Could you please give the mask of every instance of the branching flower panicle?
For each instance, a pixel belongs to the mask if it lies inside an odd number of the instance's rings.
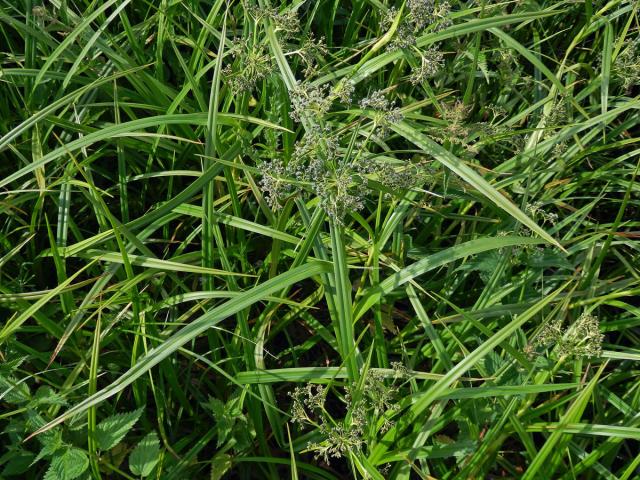
[[[295,53],[299,56],[305,66],[303,74],[306,78],[310,78],[316,73],[318,66],[318,59],[328,55],[328,50],[323,36],[318,39],[317,40],[311,31],[304,39],[301,43],[299,48],[289,54]]]
[[[308,443],[308,449],[314,451],[316,458],[322,458],[328,465],[332,459],[344,457],[351,453],[361,453],[363,449],[370,441],[369,434],[384,433],[394,425],[390,418],[398,410],[397,401],[398,390],[394,381],[408,377],[408,370],[397,361],[393,366],[395,374],[391,385],[385,385],[385,376],[378,370],[369,370],[363,373],[362,383],[343,386],[343,396],[346,413],[344,419],[333,419],[324,407],[327,391],[321,386],[309,384],[304,387],[296,387],[290,395],[293,400],[291,411],[292,417],[291,422],[296,423],[303,427],[307,425],[315,426],[322,437],[322,441]]]
[[[564,98],[559,98],[558,100],[554,101],[548,113],[544,113],[542,119],[542,124],[545,131],[545,138],[548,138],[552,136],[554,131],[568,121],[567,116],[566,103]]]
[[[406,162],[400,167],[387,163],[374,162],[368,168],[369,172],[375,174],[377,181],[390,190],[395,193],[403,192],[411,189],[420,187],[433,180],[434,176],[433,163],[425,160],[422,160],[415,163],[411,162]],[[392,196],[388,193],[387,197]]]
[[[613,73],[622,83],[623,89],[628,92],[630,91],[633,86],[640,84],[640,36],[630,42],[626,48],[620,52],[613,63]]]
[[[234,63],[225,65],[222,71],[223,75],[227,80],[229,87],[234,94],[252,91],[258,83],[271,74],[273,70],[273,66],[270,55],[266,46],[251,44],[245,39],[234,39],[230,52],[235,61]]]
[[[262,177],[259,184],[266,200],[269,206],[273,209],[277,209],[281,207],[286,199],[293,194],[295,190],[292,184],[287,178],[290,174],[289,170],[284,165],[281,159],[274,159],[273,160],[264,162],[259,167]]]
[[[315,118],[324,116],[329,110],[332,104],[333,99],[328,94],[329,87],[327,85],[315,86],[298,81],[296,87],[290,92],[291,106],[290,117],[297,122],[301,122],[305,116],[309,116]]]
[[[436,32],[447,27],[450,23],[448,16],[451,10],[450,4],[445,1],[436,4],[434,0],[407,0],[407,7],[409,11],[408,19],[415,31],[421,31],[433,25]]]
[[[250,17],[252,17],[256,24],[265,19],[269,19],[273,24],[275,32],[283,34],[286,37],[292,36],[299,32],[300,28],[300,22],[296,11],[291,9],[280,12],[275,8],[268,8],[260,6],[251,5],[245,2],[243,2],[244,9]]]
[[[428,48],[420,52],[420,67],[413,70],[410,76],[410,82],[414,85],[419,84],[436,75],[444,66],[444,56],[437,46],[433,45]]]
[[[400,21],[396,33],[388,46],[389,51],[408,48],[416,45],[416,36],[421,34],[428,29],[437,32],[451,25],[449,14],[451,10],[450,4],[445,1],[437,3],[432,0],[408,0],[406,4],[408,12],[406,16]],[[398,10],[394,8],[390,8],[383,17],[380,24],[382,30],[387,30],[390,28],[398,14]]]
[[[468,138],[470,133],[470,129],[466,124],[466,120],[470,112],[470,108],[461,101],[456,101],[455,103],[443,106],[443,119],[447,121],[447,125],[431,132],[431,135],[437,140],[442,143],[447,141],[451,143],[468,147]]]
[[[552,212],[548,212],[543,209],[543,202],[536,202],[534,203],[530,203],[526,205],[525,210],[533,219],[540,219],[544,222],[549,222],[552,226],[556,224],[558,220],[558,215]]]
[[[353,83],[348,79],[343,79],[335,85],[332,91],[332,95],[336,98],[341,102],[348,105],[351,101],[355,88]]]
[[[572,324],[565,328],[562,327],[562,320],[558,319],[547,324],[543,329],[537,338],[535,344],[541,346],[555,345],[560,356],[592,356],[596,357],[600,355],[602,351],[602,343],[604,339],[604,335],[600,333],[598,318],[591,314],[585,312]]]
[[[368,97],[363,98],[359,103],[360,108],[368,110],[373,112],[373,120],[376,127],[379,127],[381,136],[384,136],[388,131],[390,125],[398,123],[404,119],[404,115],[399,108],[395,106],[395,102],[389,101],[381,90],[373,91]]]

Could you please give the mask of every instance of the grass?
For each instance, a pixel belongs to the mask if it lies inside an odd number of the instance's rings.
[[[359,1],[162,1],[2,0],[0,4],[0,432],[0,479],[271,478],[469,479],[474,478],[640,479],[640,254],[639,233],[640,49],[637,1]]]

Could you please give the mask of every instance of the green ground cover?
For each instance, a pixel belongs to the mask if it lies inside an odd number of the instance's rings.
[[[313,0],[273,3],[263,0],[1,0],[0,5],[0,479],[8,479],[460,479],[640,479],[640,185],[637,181],[640,154],[640,47],[638,1],[553,1]]]

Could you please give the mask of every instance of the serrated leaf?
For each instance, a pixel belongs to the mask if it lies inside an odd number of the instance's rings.
[[[56,451],[62,447],[62,433],[60,430],[56,430],[52,436],[51,434],[49,441],[46,442],[38,454],[32,462],[32,465],[46,457],[53,455]]]
[[[102,450],[109,450],[119,443],[134,425],[138,420],[144,408],[143,406],[135,411],[113,415],[99,423],[96,428],[96,440],[98,447]]]
[[[12,358],[13,352],[10,352],[6,357],[5,361],[0,364],[0,373],[7,375],[9,375],[15,371],[23,362],[27,360],[28,356],[24,356]]]
[[[129,458],[129,465],[131,472],[135,475],[145,477],[149,475],[159,460],[160,445],[157,433],[153,432],[143,438],[134,449]]]
[[[43,480],[60,480],[60,477],[58,476],[57,469],[51,464],[48,469],[43,478]]]
[[[22,449],[18,449],[8,452],[9,458],[1,472],[2,477],[7,476],[19,475],[27,471],[29,468],[34,456],[32,453]]]
[[[28,402],[30,399],[30,391],[28,386],[25,382],[16,380],[14,377],[7,376],[7,377],[0,375],[0,399],[11,404],[20,404]]]
[[[483,282],[488,283],[493,272],[497,269],[502,258],[501,253],[495,250],[482,253],[468,260],[457,268],[456,271],[478,271]]]
[[[60,394],[56,392],[51,388],[47,386],[43,386],[38,389],[35,394],[32,401],[31,406],[52,405],[65,406],[67,402]]]
[[[55,479],[64,480],[73,480],[79,477],[88,469],[89,463],[89,459],[85,452],[77,448],[69,448],[60,455],[53,456],[50,467],[45,476],[45,480],[51,480]]]
[[[226,454],[217,454],[213,459],[211,465],[211,480],[220,480],[231,467],[232,463],[230,455]]]
[[[46,419],[36,411],[32,409],[28,409],[25,414],[26,418],[25,426],[28,431],[32,431],[39,428],[46,423]],[[41,445],[45,445],[54,441],[54,437],[58,434],[58,429],[49,431],[44,433],[46,434],[38,439]]]

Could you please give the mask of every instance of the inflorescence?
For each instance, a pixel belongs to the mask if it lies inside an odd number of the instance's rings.
[[[306,123],[306,130],[302,138],[295,143],[292,156],[286,164],[280,159],[265,161],[260,167],[262,178],[260,185],[270,206],[275,209],[280,208],[293,195],[310,191],[319,199],[320,205],[331,218],[340,223],[348,213],[362,209],[366,197],[370,192],[368,179],[374,179],[393,192],[404,191],[418,186],[428,178],[421,173],[424,162],[415,164],[410,162],[399,168],[388,163],[376,161],[374,156],[366,151],[368,139],[373,136],[384,137],[390,130],[390,125],[402,121],[403,115],[400,109],[379,90],[360,100],[359,105],[373,119],[373,127],[366,139],[358,141],[354,149],[347,149],[348,137],[344,131],[334,131],[327,122],[322,127],[320,123],[335,102],[349,103],[353,92],[353,84],[344,79],[331,89],[328,85],[316,86],[300,81],[290,94],[291,100],[290,116],[294,121]]]
[[[397,399],[398,388],[396,381],[406,378],[410,373],[400,362],[393,362],[394,375],[392,381],[385,384],[385,376],[378,370],[367,370],[360,382],[335,388],[343,402],[346,414],[343,419],[336,419],[324,408],[329,390],[321,385],[308,384],[303,387],[297,387],[289,394],[293,401],[291,408],[291,422],[303,428],[310,426],[316,427],[323,438],[321,442],[309,442],[308,449],[316,452],[316,458],[322,458],[328,465],[332,459],[360,453],[368,443],[369,435],[385,434],[395,424],[390,418],[399,410]]]
[[[545,346],[555,345],[558,355],[563,356],[591,356],[595,357],[600,356],[602,349],[602,343],[605,337],[600,331],[598,319],[593,315],[585,312],[572,324],[563,329],[563,319],[558,319],[546,324],[537,338],[535,343],[536,345]]]

